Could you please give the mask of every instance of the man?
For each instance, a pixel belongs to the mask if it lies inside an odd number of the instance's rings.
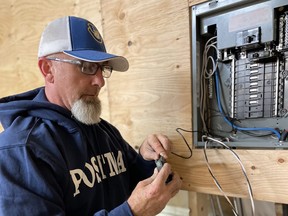
[[[5,130],[0,136],[0,215],[96,215],[139,216],[145,215],[150,216],[158,214],[172,197],[178,192],[181,186],[181,181],[177,173],[173,173],[169,164],[165,164],[159,172],[155,168],[154,160],[158,159],[160,155],[167,159],[171,145],[167,137],[163,135],[150,135],[142,144],[138,154],[129,146],[121,136],[118,130],[100,117],[101,105],[98,95],[105,82],[104,77],[108,78],[113,70],[120,71],[128,70],[128,62],[124,57],[112,55],[107,53],[101,36],[95,26],[87,20],[76,17],[64,17],[51,22],[45,29],[40,40],[38,65],[45,80],[45,87],[0,99],[0,120]],[[173,176],[172,181],[166,181],[172,172]]]

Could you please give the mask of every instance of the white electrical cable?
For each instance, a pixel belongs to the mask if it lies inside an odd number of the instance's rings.
[[[210,48],[214,48],[216,51],[216,53],[218,53],[218,49],[217,48],[214,44],[216,44],[216,42],[213,43],[208,45],[205,49],[204,53],[205,57],[204,62],[204,71],[206,76],[205,77],[204,75],[205,79],[209,79],[215,72],[218,66],[218,59],[216,59],[216,63],[213,57],[209,55],[208,54],[208,53],[210,49]],[[211,68],[213,68],[212,72],[209,72],[207,69],[207,67],[210,59],[211,62],[213,67]]]
[[[206,93],[207,89],[211,89],[209,91],[210,93],[212,88],[207,88],[207,85],[206,80],[211,78],[217,69],[218,65],[218,59],[215,61],[213,57],[209,55],[208,54],[211,48],[215,49],[218,54],[219,51],[216,46],[217,42],[218,41],[212,41],[217,39],[217,36],[213,37],[212,37],[206,42],[202,56],[202,67],[200,75],[200,115],[202,122],[203,127],[203,131],[208,132],[208,128],[206,122],[207,113],[209,113],[210,112],[206,112],[207,104],[207,95]],[[212,66],[213,67],[208,69],[208,63],[211,62]]]
[[[208,140],[205,142],[204,151],[205,159],[208,169],[209,172],[212,177],[214,182],[225,198],[230,205],[235,216],[239,216],[238,215],[237,211],[232,203],[226,194],[223,190],[220,184],[216,178],[212,171],[212,169],[209,163],[206,151],[207,147],[207,144],[212,141],[217,143],[229,150],[236,159],[240,165],[244,176],[247,182],[247,186],[250,200],[251,201],[252,215],[255,216],[255,207],[254,203],[253,194],[252,188],[244,166],[239,157],[235,152],[235,151],[225,144],[225,143],[211,137],[205,136],[203,136],[202,139],[206,138]]]

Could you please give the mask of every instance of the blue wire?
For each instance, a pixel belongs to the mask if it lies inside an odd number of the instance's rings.
[[[220,113],[223,115],[224,119],[231,127],[241,131],[268,131],[273,132],[280,140],[281,135],[280,135],[279,131],[276,130],[272,128],[246,128],[240,127],[236,125],[235,125],[231,122],[229,120],[225,115],[222,108],[220,97],[219,81],[218,68],[215,72],[216,90],[217,103]]]

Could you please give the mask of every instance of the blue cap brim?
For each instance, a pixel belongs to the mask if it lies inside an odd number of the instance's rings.
[[[117,56],[112,54],[107,53],[93,50],[79,50],[75,51],[62,51],[66,54],[74,57],[78,59],[90,62],[108,62],[108,66],[109,65],[114,69],[112,70],[123,72],[128,70],[129,66],[127,59],[121,56]]]

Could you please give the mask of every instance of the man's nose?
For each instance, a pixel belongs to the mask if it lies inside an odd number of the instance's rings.
[[[105,84],[105,80],[104,78],[101,70],[98,70],[96,74],[91,76],[92,80],[92,85],[98,85],[101,89]]]

